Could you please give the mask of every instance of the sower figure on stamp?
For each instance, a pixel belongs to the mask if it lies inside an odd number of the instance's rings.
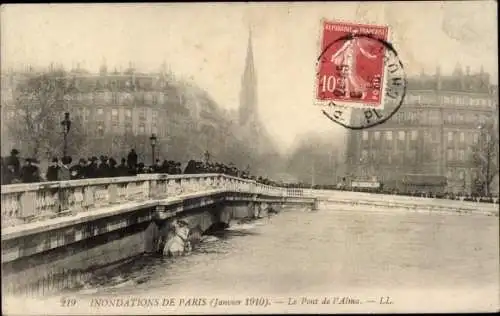
[[[354,36],[346,41],[342,47],[331,57],[331,61],[336,65],[336,69],[341,73],[341,82],[335,90],[334,93],[338,96],[348,98],[362,98],[365,96],[366,86],[370,84],[357,74],[356,60],[360,54],[370,59],[375,59],[376,55],[369,54],[364,46],[366,46],[364,38]],[[353,35],[359,32],[354,30]]]

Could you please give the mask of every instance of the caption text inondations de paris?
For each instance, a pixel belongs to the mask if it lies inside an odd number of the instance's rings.
[[[273,305],[349,305],[372,304],[381,304],[379,305],[394,304],[390,296],[383,296],[367,299],[349,296],[315,297],[304,297],[289,297],[285,299],[262,297],[250,297],[242,299],[213,298],[201,297],[182,298],[160,297],[117,297],[93,298],[83,301],[76,298],[69,298],[65,297],[60,300],[61,307],[76,307],[79,305],[86,305],[92,308],[134,307],[153,308],[186,307],[192,308],[201,307],[209,307],[213,308],[222,307],[252,306],[257,307],[267,307]]]

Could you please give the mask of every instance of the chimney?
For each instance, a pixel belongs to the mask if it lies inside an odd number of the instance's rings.
[[[441,90],[441,68],[442,67],[438,66],[436,68],[436,86],[437,90]]]
[[[99,72],[101,76],[105,76],[107,73],[107,69],[106,60],[107,59],[103,58],[100,68]]]
[[[133,91],[136,91],[136,76],[134,66],[135,65],[131,62],[129,62],[129,69],[131,72],[131,87]]]
[[[163,62],[160,69],[160,73],[161,75],[165,75],[167,71],[167,68],[166,63],[164,60]]]
[[[453,76],[458,77],[462,76],[463,75],[462,68],[460,64],[461,63],[457,63],[455,67],[453,72]]]

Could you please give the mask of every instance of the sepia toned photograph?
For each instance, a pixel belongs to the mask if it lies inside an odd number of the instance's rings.
[[[2,315],[116,315],[408,313],[500,312],[498,28],[497,1],[478,1],[170,3],[62,4],[2,4],[0,13],[1,81],[1,204]]]

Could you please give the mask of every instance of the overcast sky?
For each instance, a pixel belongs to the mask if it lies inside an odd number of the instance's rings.
[[[496,1],[463,2],[387,3],[365,3],[360,7],[355,2],[307,3],[214,4],[124,5],[101,4],[95,5],[18,5],[2,6],[1,26],[2,68],[29,63],[35,66],[47,66],[51,62],[62,63],[68,68],[77,63],[95,72],[105,57],[109,68],[126,67],[130,60],[143,71],[158,70],[164,60],[177,75],[193,80],[209,92],[223,108],[236,108],[239,104],[239,94],[248,34],[248,25],[252,26],[255,64],[258,78],[258,95],[260,115],[272,135],[287,148],[298,134],[314,130],[332,134],[333,138],[344,133],[342,128],[335,127],[313,107],[312,102],[320,19],[389,24],[392,39],[409,74],[430,73],[440,64],[443,72],[451,72],[457,63],[470,66],[473,73],[482,66],[497,80],[497,42]]]

